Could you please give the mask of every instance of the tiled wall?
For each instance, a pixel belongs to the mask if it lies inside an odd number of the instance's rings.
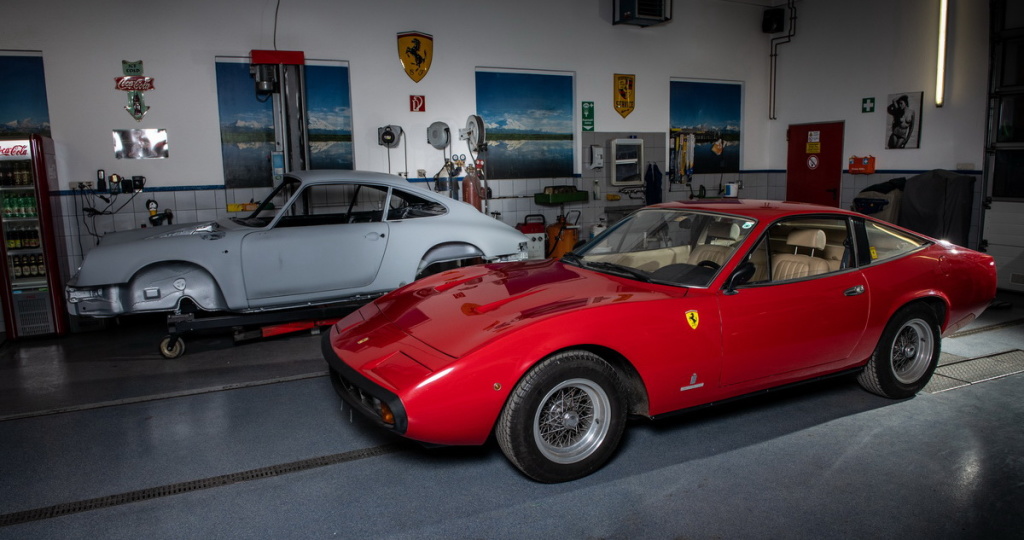
[[[171,208],[174,224],[204,221],[245,214],[227,212],[228,204],[260,201],[269,194],[271,188],[225,189],[219,186],[200,186],[195,188],[148,190],[135,195],[121,194],[104,201],[95,196],[83,196],[77,192],[64,192],[54,195],[53,208],[62,216],[63,226],[59,244],[64,247],[62,270],[66,281],[80,264],[83,254],[96,244],[96,235],[151,226],[146,201],[156,200],[160,212]],[[644,204],[643,199],[632,199],[607,181],[608,167],[590,170],[587,166],[590,158],[584,158],[584,174],[571,178],[492,180],[487,182],[493,196],[486,203],[485,212],[512,226],[522,222],[531,214],[543,215],[547,224],[552,224],[563,211],[568,215],[570,222],[580,225],[583,239],[602,216],[614,217]],[[786,200],[786,173],[782,171],[758,171],[694,176],[690,185],[669,183],[665,171],[665,134],[633,133],[587,133],[581,138],[583,148],[615,138],[625,138],[634,135],[644,140],[646,161],[657,164],[663,174],[662,187],[664,201],[686,200],[703,189],[708,197],[716,196],[724,183],[741,182],[739,197],[749,199]],[[850,209],[857,194],[866,187],[897,177],[911,177],[916,172],[890,174],[856,175],[843,174],[841,207]],[[545,187],[570,185],[590,193],[587,201],[555,206],[539,205],[534,202],[534,194],[543,192]],[[969,247],[976,248],[981,230],[983,188],[980,179],[975,184],[975,198]],[[87,216],[84,208],[94,208],[102,213],[94,216]],[[621,200],[607,201],[607,194],[620,194]]]

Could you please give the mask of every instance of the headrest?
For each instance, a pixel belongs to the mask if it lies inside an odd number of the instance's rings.
[[[799,229],[790,233],[787,239],[787,245],[800,247],[804,247],[816,249],[823,249],[826,243],[826,237],[824,231],[819,229]]]
[[[826,260],[841,261],[843,256],[845,252],[845,247],[839,245],[829,244],[824,247],[824,257]]]
[[[740,229],[737,223],[718,222],[714,222],[709,225],[707,235],[708,236],[722,239],[737,240],[740,235]]]

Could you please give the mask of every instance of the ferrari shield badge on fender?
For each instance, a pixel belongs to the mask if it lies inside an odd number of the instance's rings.
[[[696,330],[699,324],[699,313],[695,310],[690,310],[685,313],[686,319],[689,325],[692,329]]]
[[[406,73],[413,81],[418,83],[427,73],[431,65],[433,53],[433,40],[432,35],[420,32],[411,31],[397,33],[398,55]]]

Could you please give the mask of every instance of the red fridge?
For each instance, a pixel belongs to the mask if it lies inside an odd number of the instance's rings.
[[[25,139],[0,139],[0,194],[2,198],[2,215],[0,219],[3,241],[0,245],[0,272],[0,299],[7,339],[16,339],[21,337],[64,334],[68,330],[55,230],[59,222],[51,212],[50,191],[58,189],[53,140],[42,135],[32,135]]]

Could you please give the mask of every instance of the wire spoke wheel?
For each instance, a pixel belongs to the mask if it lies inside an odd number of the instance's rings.
[[[937,365],[941,346],[940,330],[935,311],[923,304],[910,304],[897,311],[886,326],[873,354],[858,377],[858,381],[866,390],[879,395],[895,399],[910,398],[927,385]]]
[[[906,323],[897,334],[892,346],[892,365],[895,378],[903,384],[912,384],[918,381],[927,370],[934,353],[934,337],[926,322],[920,319],[914,319]]]
[[[603,442],[608,431],[609,423],[607,419],[611,407],[609,397],[601,387],[588,380],[582,379],[573,379],[564,382],[552,389],[541,401],[542,405],[538,408],[534,424],[534,434],[539,450],[549,459],[558,463],[572,463],[585,458],[594,452]]]
[[[600,468],[614,453],[624,430],[628,405],[623,396],[623,384],[618,371],[604,359],[590,351],[566,350],[541,360],[523,376],[510,395],[495,427],[495,437],[504,454],[524,474],[540,482],[563,482],[583,477]]]

